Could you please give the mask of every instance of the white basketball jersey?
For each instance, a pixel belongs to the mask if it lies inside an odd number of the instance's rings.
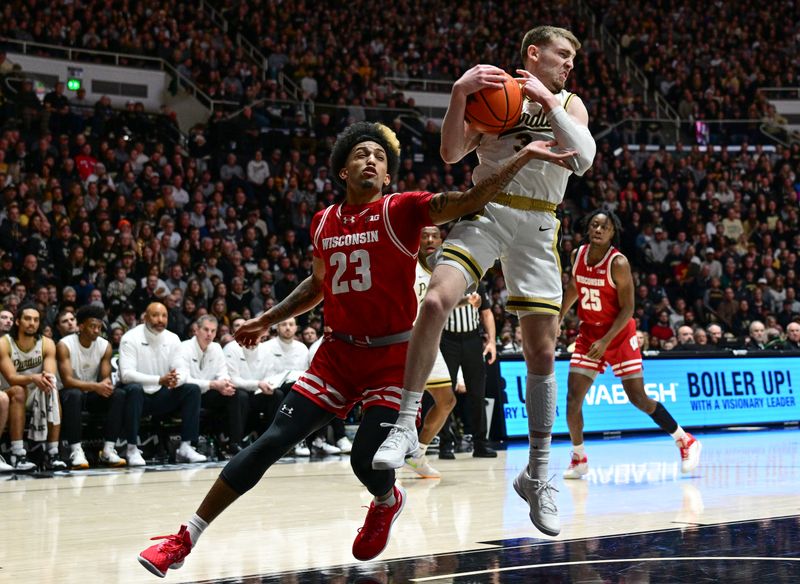
[[[423,266],[419,260],[416,264],[416,275],[414,287],[418,303],[417,316],[419,313],[419,309],[422,303],[428,289],[432,272],[425,266]],[[424,261],[421,256],[420,255],[420,260]]]
[[[24,374],[29,375],[43,372],[43,336],[38,339],[31,350],[27,352],[21,350],[17,345],[11,335],[6,335],[11,349],[11,357],[15,370],[19,374]],[[9,383],[0,375],[0,389],[5,389],[9,387]],[[34,387],[34,384],[29,385]]]
[[[498,170],[523,147],[532,141],[541,140],[554,140],[554,134],[539,103],[525,99],[521,116],[518,125],[497,135],[489,134],[482,134],[480,143],[476,150],[480,162],[473,171],[473,182],[477,183]],[[505,192],[558,204],[562,202],[570,171],[556,164],[536,159],[530,161],[520,170],[506,187]],[[556,95],[565,108],[573,94],[564,89]]]
[[[98,337],[88,348],[83,347],[79,340],[79,336],[76,332],[65,337],[59,342],[64,344],[68,348],[70,355],[70,361],[74,376],[78,379],[85,382],[97,382],[100,364],[108,346],[108,341],[102,337]]]

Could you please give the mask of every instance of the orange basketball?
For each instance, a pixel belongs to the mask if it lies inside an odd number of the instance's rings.
[[[522,86],[511,76],[506,73],[503,87],[498,89],[492,88],[485,88],[468,96],[465,113],[465,118],[474,128],[483,133],[498,134],[514,126],[518,123],[521,114],[523,102]]]

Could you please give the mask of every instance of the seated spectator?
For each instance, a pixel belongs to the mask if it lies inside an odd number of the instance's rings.
[[[128,276],[128,271],[124,266],[120,265],[114,269],[114,280],[108,283],[106,290],[106,298],[110,304],[115,302],[122,303],[127,303],[136,289],[136,281]]]
[[[14,320],[14,314],[9,310],[2,309],[4,310],[0,310],[0,337],[4,336],[9,333],[13,326]],[[2,435],[1,431],[0,435]]]
[[[202,407],[213,412],[216,417],[224,410],[227,420],[227,430],[229,438],[228,453],[235,454],[241,450],[241,445],[244,434],[244,423],[247,418],[248,402],[248,395],[244,389],[238,389],[232,381],[222,347],[213,340],[217,336],[218,322],[212,315],[202,315],[196,322],[197,329],[194,337],[182,342],[174,360],[175,367],[185,384],[200,386]]]
[[[744,346],[745,349],[749,351],[762,351],[767,349],[767,340],[766,329],[764,325],[761,321],[755,320],[749,324],[748,331],[748,338]]]
[[[142,415],[163,415],[179,410],[181,415],[181,444],[176,453],[176,462],[205,462],[207,457],[198,453],[191,444],[199,438],[199,422],[201,399],[201,390],[196,384],[186,384],[172,364],[181,342],[177,335],[167,330],[167,308],[159,302],[154,302],[147,306],[143,322],[123,335],[120,345],[119,365],[120,383],[127,395],[125,409],[128,466],[144,466],[146,463],[138,447],[139,431]]]
[[[25,472],[35,470],[36,465],[28,460],[23,438],[27,407],[31,409],[32,417],[28,433],[29,438],[34,441],[47,441],[46,450],[45,468],[49,470],[65,470],[68,466],[59,456],[60,408],[56,383],[56,352],[54,342],[40,334],[40,313],[34,306],[24,304],[18,308],[13,328],[7,336],[0,338],[0,381],[9,399],[9,431],[11,442],[10,464],[15,471]]]
[[[668,310],[662,308],[657,315],[657,321],[650,327],[650,336],[658,339],[662,341],[666,341],[673,338],[675,333],[669,323],[669,318],[670,314]]]
[[[800,351],[800,323],[796,322],[791,322],[786,327],[786,337],[782,344],[779,348],[785,351]]]
[[[694,329],[693,335],[694,343],[696,350],[703,351],[713,351],[719,348],[709,342],[708,334],[706,330],[699,326]]]
[[[56,326],[57,338],[60,339],[65,337],[78,331],[76,316],[72,309],[64,309],[59,312],[56,317]]]
[[[272,357],[269,353],[266,343],[262,343],[253,348],[244,348],[234,341],[226,343],[223,349],[232,381],[236,388],[248,392],[252,421],[247,423],[247,429],[260,435],[272,422],[285,395],[281,387],[273,387],[267,379],[272,369],[271,363]],[[239,318],[233,321],[230,333],[234,333],[246,320]],[[263,419],[258,418],[263,414]]]
[[[106,416],[103,430],[104,445],[99,454],[99,462],[113,467],[124,466],[126,461],[119,457],[115,449],[116,441],[123,436],[123,420],[125,400],[125,392],[119,387],[115,387],[111,379],[111,367],[112,348],[109,342],[100,336],[106,311],[101,307],[89,305],[80,308],[77,313],[77,333],[64,336],[56,346],[63,420],[63,438],[70,446],[69,460],[71,469],[84,469],[89,467],[81,442],[82,428],[81,414],[85,406],[90,411],[100,411]]]
[[[650,350],[649,339],[647,334],[641,330],[637,329],[636,334],[638,344],[641,351],[646,351]]]
[[[695,350],[694,345],[693,330],[690,326],[684,325],[678,327],[676,338],[677,344],[673,350],[687,351],[691,351]]]

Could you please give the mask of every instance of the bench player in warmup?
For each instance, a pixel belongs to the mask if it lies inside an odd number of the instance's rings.
[[[610,211],[596,210],[586,218],[588,243],[573,252],[572,278],[565,290],[561,310],[561,319],[578,300],[579,333],[571,359],[568,379],[567,420],[573,447],[570,464],[563,476],[567,479],[579,479],[588,472],[588,459],[584,448],[582,403],[596,376],[605,370],[606,363],[610,364],[615,375],[620,378],[625,392],[632,404],[651,417],[660,428],[672,436],[680,452],[682,473],[688,473],[695,469],[700,459],[701,443],[680,427],[662,404],[648,397],[645,393],[641,352],[638,343],[634,318],[634,288],[630,265],[627,259],[617,248],[621,235],[620,219]]]
[[[345,200],[316,214],[310,227],[313,235],[313,272],[282,302],[241,326],[233,336],[244,348],[256,345],[273,324],[308,311],[324,299],[327,334],[307,372],[300,377],[284,400],[271,426],[254,442],[229,461],[195,513],[177,534],[155,538],[164,540],[144,550],[138,558],[143,567],[162,578],[169,568],[179,568],[206,527],[226,508],[258,483],[268,468],[305,437],[329,423],[335,415],[344,418],[355,403],[363,402],[363,417],[353,443],[350,462],[357,477],[375,497],[351,549],[357,560],[368,561],[384,551],[392,525],[405,505],[405,492],[395,484],[395,470],[373,470],[372,459],[397,416],[408,338],[418,309],[413,287],[421,227],[440,224],[477,211],[496,196],[530,159],[562,160],[573,153],[550,151],[555,144],[539,141],[527,145],[501,167],[466,192],[416,192],[382,195],[399,165],[400,146],[395,135],[383,125],[363,122],[352,125],[336,140],[330,160],[334,174],[346,187]]]

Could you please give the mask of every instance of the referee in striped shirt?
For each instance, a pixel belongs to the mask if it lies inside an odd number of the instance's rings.
[[[470,295],[469,302],[455,308],[449,317],[442,333],[440,348],[455,388],[459,367],[461,368],[466,388],[466,411],[464,422],[465,433],[471,433],[473,437],[473,457],[493,458],[497,456],[496,451],[489,447],[487,441],[487,423],[485,407],[486,373],[485,360],[492,364],[496,358],[496,340],[494,319],[484,283],[480,282],[476,293]],[[448,423],[441,434],[440,458],[448,458],[453,451],[452,436]],[[487,341],[485,346],[480,333],[481,323],[487,335]]]

